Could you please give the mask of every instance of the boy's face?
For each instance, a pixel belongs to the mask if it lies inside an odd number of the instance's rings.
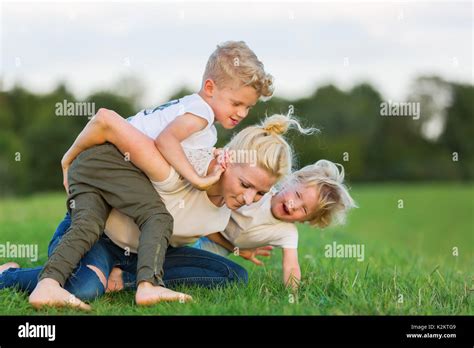
[[[300,183],[294,183],[281,190],[274,198],[272,201],[271,210],[274,217],[282,221],[289,222],[301,222],[308,221],[316,210],[319,197],[319,193],[317,187],[311,186],[306,186]]]
[[[253,87],[247,86],[231,86],[231,85],[219,87],[211,80],[209,79],[205,81],[204,90],[208,102],[214,112],[217,123],[218,122],[226,129],[231,129],[237,126],[247,115],[251,107],[252,107],[257,103],[259,96],[257,92]]]

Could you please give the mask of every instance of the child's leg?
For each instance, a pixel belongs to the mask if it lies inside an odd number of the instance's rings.
[[[123,156],[114,145],[103,145],[108,147],[101,156],[114,166],[114,171],[109,179],[94,184],[100,187],[108,204],[134,220],[140,230],[140,237],[138,251],[137,283],[144,281],[163,287],[163,273],[162,266],[173,228],[173,219],[162,200],[145,174],[130,162],[125,160]]]
[[[55,279],[62,287],[84,255],[88,252],[97,241],[103,232],[105,227],[105,222],[111,209],[98,192],[83,192],[85,193],[76,194],[69,200],[73,205],[71,208],[71,224],[68,229],[52,252],[39,278],[40,281],[46,278]],[[71,190],[76,190],[78,185],[74,185],[75,187]]]
[[[110,207],[102,197],[102,192],[93,185],[96,178],[100,175],[96,165],[100,159],[101,153],[100,148],[96,147],[81,153],[71,166],[68,179],[70,185],[69,189],[68,206],[71,216],[71,225],[53,251],[43,269],[37,286],[30,296],[30,303],[37,308],[44,306],[71,306],[87,307],[82,302],[70,302],[71,294],[62,287],[82,258],[92,247],[97,241],[104,230],[106,220],[110,212]]]
[[[124,157],[116,147],[111,144],[105,144],[94,148],[96,156],[88,158],[88,166],[89,170],[95,169],[98,175],[87,178],[87,183],[100,191],[103,199],[112,207],[117,209],[134,220],[141,230],[138,252],[137,282],[143,288],[149,288],[149,285],[159,288],[163,286],[163,264],[166,251],[173,228],[173,219],[160,197],[145,174]],[[155,291],[155,295],[151,295],[152,301],[163,299],[170,300],[179,300],[183,294],[176,293],[170,290],[157,294],[156,289],[151,291],[147,290],[142,292],[149,294]]]
[[[52,254],[54,250],[59,243],[62,238],[71,225],[71,217],[69,213],[70,212],[67,212],[64,218],[60,223],[57,228],[48,246],[48,257]]]
[[[94,192],[85,192],[73,196],[73,204],[71,211],[72,224],[61,239],[59,243],[51,254],[40,275],[38,284],[29,297],[29,302],[36,308],[40,308],[44,306],[67,306],[78,307],[84,309],[89,309],[89,307],[80,301],[65,289],[63,289],[65,283],[79,263],[83,256],[89,251],[99,238],[104,230],[106,220],[111,209],[98,193]]]

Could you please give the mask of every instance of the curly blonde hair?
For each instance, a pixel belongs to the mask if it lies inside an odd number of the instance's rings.
[[[216,46],[216,50],[212,53],[208,60],[203,77],[203,83],[208,79],[212,79],[216,84],[220,88],[230,82],[236,82],[243,86],[252,86],[263,99],[269,99],[273,94],[274,88],[273,81],[273,77],[269,74],[265,72],[263,63],[259,60],[255,54],[247,45],[244,41],[228,41]]]
[[[306,221],[309,225],[322,228],[326,227],[330,225],[345,224],[347,213],[353,208],[357,208],[357,205],[349,193],[349,189],[344,183],[344,167],[340,164],[322,159],[311,165],[309,165],[291,174],[282,186],[292,183],[300,183],[307,187],[315,187],[318,191],[318,204],[315,210]]]

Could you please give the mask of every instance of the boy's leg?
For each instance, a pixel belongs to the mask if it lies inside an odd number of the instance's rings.
[[[140,230],[140,237],[138,251],[137,283],[146,281],[154,285],[163,286],[163,271],[162,266],[173,228],[173,219],[162,200],[145,174],[124,157],[114,145],[106,144],[101,155],[101,161],[107,163],[106,170],[101,170],[101,177],[105,179],[92,182],[94,186],[99,188],[108,204],[134,220]]]
[[[98,192],[85,192],[73,196],[69,201],[71,205],[71,213],[72,223],[50,256],[39,278],[40,281],[46,278],[55,279],[62,287],[84,255],[88,252],[97,241],[104,230],[105,226],[105,222],[110,212],[110,208]],[[78,185],[74,185],[73,191]]]
[[[28,301],[36,308],[40,308],[44,306],[65,306],[78,307],[82,309],[91,309],[86,305],[65,289],[63,288],[65,283],[79,263],[82,258],[93,246],[104,231],[105,223],[111,209],[98,193],[94,192],[87,192],[73,196],[71,211],[72,224],[66,232],[50,256],[40,276],[37,286],[30,296]]]
[[[54,250],[59,243],[63,236],[69,228],[71,224],[71,217],[69,213],[70,212],[67,212],[64,218],[58,226],[48,246],[48,257],[52,254]]]
[[[110,212],[110,207],[103,198],[100,190],[93,186],[93,182],[100,174],[97,169],[97,162],[100,157],[100,148],[91,148],[78,156],[71,166],[68,179],[70,185],[69,189],[68,206],[71,216],[72,223],[50,256],[39,278],[38,285],[29,298],[31,304],[37,308],[44,306],[77,306],[83,308],[89,307],[79,301],[69,301],[73,296],[62,287],[82,258],[92,247],[103,232],[106,220]]]
[[[93,157],[88,160],[89,167],[95,167],[99,174],[95,177],[88,178],[88,184],[98,189],[108,205],[115,208],[133,219],[140,229],[140,238],[138,250],[137,282],[138,286],[137,303],[142,304],[149,304],[158,302],[162,300],[170,300],[191,299],[186,295],[163,288],[163,264],[166,251],[173,228],[173,219],[167,210],[165,205],[147,177],[135,166],[112,144],[105,144],[99,146],[96,152],[96,161]]]

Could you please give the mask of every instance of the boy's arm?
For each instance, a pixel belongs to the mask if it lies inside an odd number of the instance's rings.
[[[140,169],[153,181],[163,181],[168,177],[170,170],[170,165],[156,148],[153,140],[131,125],[124,119],[114,111],[101,108],[97,113],[89,122],[76,139],[72,146],[65,154],[61,162],[65,176],[65,185],[67,190],[67,171],[69,166],[79,153],[93,146],[109,142],[115,145],[123,154],[127,154],[130,161]]]
[[[221,171],[216,174],[203,177],[199,176],[189,161],[184,152],[182,147],[181,142],[193,134],[204,129],[208,124],[206,120],[190,113],[186,113],[177,117],[165,128],[155,140],[155,144],[164,157],[175,170],[195,187],[201,190],[205,190],[219,179]]]
[[[283,267],[283,280],[285,285],[296,291],[299,285],[301,277],[301,273],[299,264],[298,260],[297,249],[282,248],[282,252],[283,256],[282,259]]]

